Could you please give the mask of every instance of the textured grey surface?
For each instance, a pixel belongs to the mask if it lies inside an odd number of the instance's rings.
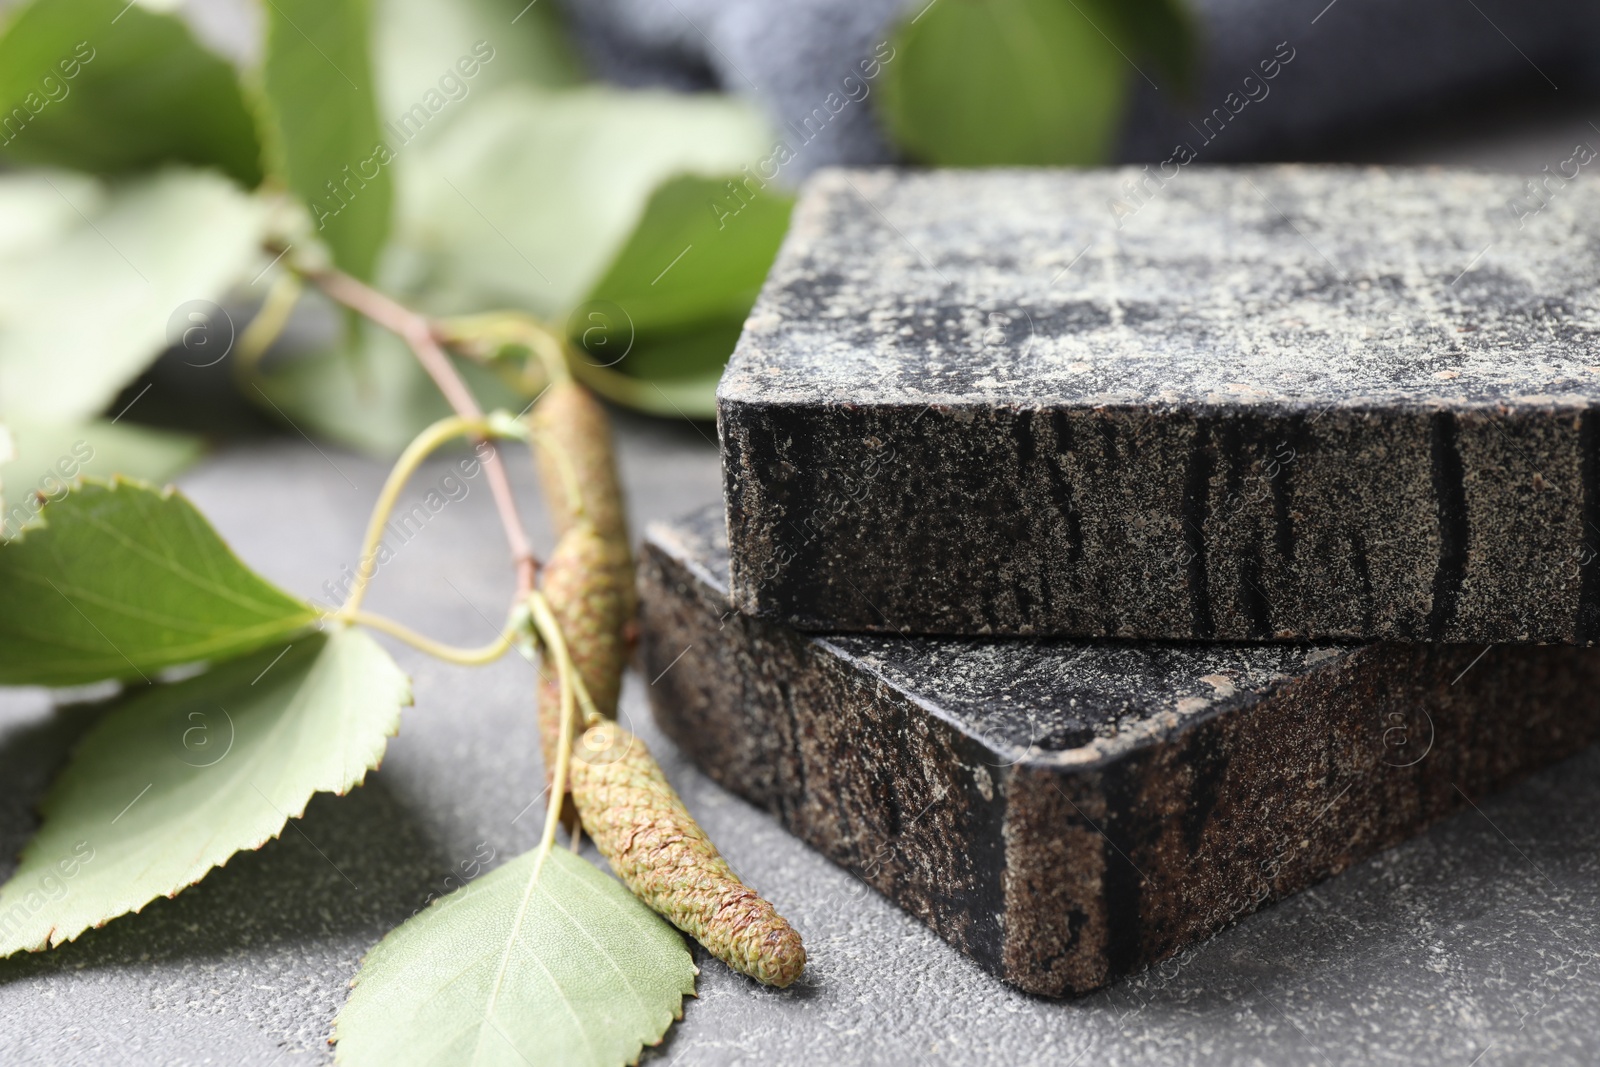
[[[1074,763],[1115,756],[1195,717],[1255,700],[1277,683],[1347,655],[1355,646],[1270,643],[1233,645],[1147,642],[1005,640],[907,637],[870,634],[830,634],[815,637],[843,661],[871,673],[870,686],[887,685],[967,720],[1007,765],[1026,756],[1030,747],[1050,751],[1076,749]],[[728,587],[728,547],[722,511],[714,505],[649,527],[645,551],[695,577],[694,595],[726,598]]]
[[[1144,56],[1130,57],[1127,75],[1134,89],[1116,158],[1140,162],[1167,159],[1176,144],[1189,143],[1210,163],[1331,153],[1354,129],[1408,114],[1423,115],[1465,95],[1526,91],[1548,100],[1592,89],[1600,69],[1588,44],[1600,30],[1600,15],[1587,0],[1548,0],[1534,5],[1507,0],[1334,0],[1188,0],[1205,44],[1188,98]],[[928,7],[927,0],[802,0],[778,5],[765,0],[568,0],[565,5],[599,74],[625,84],[663,84],[681,88],[716,87],[757,97],[796,156],[779,180],[792,183],[820,166],[890,162],[894,157],[875,116],[876,88],[869,82],[845,81],[868,56],[884,57],[898,16]],[[1243,82],[1276,54],[1295,56],[1278,80]],[[1220,131],[1195,128],[1216,109],[1225,109]],[[802,124],[823,108],[839,110],[807,132]]]
[[[1047,1003],[1007,989],[919,924],[686,765],[647,720],[642,679],[630,678],[623,714],[642,732],[732,864],[804,932],[812,965],[800,986],[782,993],[756,988],[713,961],[703,961],[700,994],[654,1064],[943,1063],[1095,1064],[1417,1063],[1464,1067],[1487,1048],[1478,1065],[1592,1063],[1600,1051],[1600,823],[1600,754],[1592,751],[1559,767],[1201,945],[1170,977],[1153,971],[1078,1002]],[[533,668],[515,661],[477,672],[444,667],[398,649],[418,691],[381,770],[349,797],[315,799],[305,820],[257,854],[238,857],[193,889],[48,954],[0,963],[0,1061],[9,1064],[234,1064],[267,1067],[326,1062],[325,1037],[361,955],[486,843],[502,858],[533,843],[541,781],[532,716]],[[352,558],[382,470],[369,462],[292,441],[220,455],[183,481],[244,558],[293,590],[312,596]],[[503,551],[482,485],[445,510],[377,580],[370,605],[460,642],[482,640],[505,606]],[[631,427],[624,436],[623,467],[639,524],[716,500],[716,451],[690,427]],[[0,735],[0,854],[13,856],[29,829],[27,815],[71,734],[36,698],[8,692]]]
[[[736,604],[810,629],[1224,639],[1303,638],[1589,642],[1600,634],[1600,445],[1590,407],[1599,396],[1600,188],[1579,178],[1516,217],[1514,177],[1465,171],[1307,166],[1193,168],[1145,183],[1136,171],[822,172],[808,184],[788,237],[718,389]]]
[[[776,404],[832,401],[922,409],[928,406],[1218,406],[1231,410],[1293,405],[1312,416],[1325,409],[1585,405],[1599,395],[1600,259],[1591,238],[1600,227],[1600,187],[1580,180],[1555,193],[1543,213],[1530,201],[1522,224],[1507,206],[1523,192],[1515,176],[1449,170],[1302,166],[1211,168],[1196,165],[1162,181],[1132,168],[1084,171],[830,171],[809,182],[784,249],[718,392],[727,403]]]

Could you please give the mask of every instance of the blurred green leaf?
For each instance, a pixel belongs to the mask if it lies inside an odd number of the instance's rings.
[[[336,1021],[336,1062],[351,1067],[454,1067],[461,1064],[539,1067],[611,1067],[636,1062],[643,1046],[654,1045],[682,1010],[682,997],[693,994],[696,969],[682,936],[621,885],[578,856],[556,848],[538,869],[536,852],[529,852],[436,902],[386,936],[364,960],[349,999]]]
[[[1165,80],[1170,80],[1179,94],[1186,94],[1192,89],[1198,52],[1194,20],[1184,0],[1094,0],[1084,8],[1124,51],[1136,59],[1146,57],[1153,60],[1156,74]]]
[[[416,173],[407,177],[394,285],[433,311],[449,315],[509,306],[561,322],[590,293],[642,218],[651,195],[661,183],[678,174],[720,175],[757,160],[770,148],[766,126],[750,105],[729,97],[585,88],[556,93],[511,87],[479,100],[424,150],[405,159]]]
[[[182,20],[124,0],[34,0],[13,12],[0,38],[0,152],[11,160],[62,166],[106,175],[173,162],[215,166],[249,187],[259,183],[263,171],[256,128],[233,66],[198,43]]]
[[[385,142],[376,113],[377,83],[370,57],[370,8],[366,0],[270,0],[265,6],[266,26],[265,91],[273,123],[273,169],[281,173],[290,189],[307,202],[314,224],[331,251],[337,266],[359,277],[369,278],[390,229],[393,192],[390,168],[394,147]]]
[[[31,172],[0,176],[0,415],[16,415],[35,422],[75,422],[95,415],[162,350],[179,337],[191,311],[218,299],[256,263],[268,213],[264,204],[214,172],[172,170],[110,184],[68,172]]]
[[[268,412],[304,431],[379,458],[393,458],[424,428],[452,412],[436,388],[400,338],[364,320],[355,326],[350,348],[304,354],[275,361],[248,389],[248,395]],[[500,407],[519,412],[528,400],[515,393],[493,372],[464,360],[456,360],[457,367],[486,410]]]
[[[44,822],[0,896],[0,955],[52,947],[196,882],[241,850],[257,849],[283,832],[289,818],[301,816],[315,792],[346,793],[376,768],[410,698],[409,683],[384,650],[361,631],[338,628],[220,666],[182,682],[139,689],[113,707],[85,736],[41,806]]]
[[[884,66],[880,108],[886,126],[894,142],[915,161],[948,166],[1097,164],[1109,159],[1134,69],[1103,31],[1115,32],[1105,8],[1117,0],[938,0],[901,24],[894,39],[895,57]]]
[[[14,488],[14,502],[32,512],[38,508],[18,494],[37,492],[48,496],[58,492],[75,477],[87,475],[107,479],[114,475],[161,485],[198,459],[204,448],[198,437],[101,420],[80,424],[55,424],[35,423],[13,417],[10,426],[16,454],[9,463],[0,449],[0,480]],[[12,520],[12,514],[0,512],[0,533],[14,534],[28,524]]]
[[[695,329],[654,335],[641,343],[617,368],[635,377],[648,380],[668,380],[719,376],[743,328],[744,315],[732,318],[699,323]]]
[[[5,499],[5,467],[15,458],[15,451],[11,435],[8,429],[4,424],[0,424],[0,515],[4,514],[6,510]]]
[[[554,5],[548,1],[530,4],[525,0],[378,0],[374,28],[380,111],[390,145],[398,151],[427,143],[484,94],[509,83],[555,88],[577,84],[582,78]]]
[[[610,302],[622,308],[640,336],[646,337],[715,319],[743,319],[753,303],[786,232],[793,198],[759,189],[753,181],[742,185],[742,177],[718,178],[683,176],[667,181],[651,194],[642,218],[584,302]]]
[[[705,323],[694,329],[638,339],[623,360],[612,368],[580,351],[574,363],[574,374],[597,393],[618,404],[660,416],[710,420],[716,417],[715,391],[725,365],[743,328],[742,317]]]
[[[715,418],[715,386],[786,232],[793,201],[788,195],[767,191],[742,175],[722,178],[679,176],[654,191],[639,223],[582,305],[568,319],[568,330],[579,360],[639,381],[639,387],[600,372],[585,375],[590,385],[613,401],[654,414],[694,418]]]
[[[0,548],[0,685],[81,685],[107,679],[142,681],[164,668],[237,656],[300,633],[317,619],[315,610],[259,577],[238,560],[190,502],[179,493],[136,483],[87,481],[44,506],[41,525]]]

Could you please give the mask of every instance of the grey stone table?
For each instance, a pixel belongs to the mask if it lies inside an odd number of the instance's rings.
[[[688,766],[647,720],[644,679],[630,678],[622,713],[645,737],[732,864],[805,933],[811,963],[804,981],[783,993],[760,988],[705,959],[698,1000],[649,1063],[798,1065],[819,1063],[1198,1064],[1594,1064],[1600,1053],[1600,749],[1572,759],[1303,894],[1259,913],[1167,964],[1079,1001],[1042,1001],[1006,988],[912,919]],[[380,772],[347,798],[319,797],[282,838],[217,870],[198,886],[48,954],[0,962],[0,1063],[296,1066],[328,1062],[327,1034],[361,955],[467,862],[493,849],[497,862],[533,844],[541,811],[532,667],[516,658],[477,672],[440,665],[397,649],[417,693]],[[243,557],[288,588],[313,597],[351,561],[384,470],[380,465],[290,438],[224,450],[182,481]],[[374,587],[371,605],[459,643],[485,640],[504,609],[506,570],[488,495],[480,483],[401,549]],[[637,523],[680,514],[717,498],[720,477],[714,445],[694,427],[625,422],[623,464]],[[0,876],[29,832],[32,808],[74,733],[78,716],[51,714],[41,694],[7,692],[0,702]],[[1531,173],[1566,154],[1587,124],[1573,120],[1520,142],[1500,141],[1470,156]],[[1460,147],[1429,148],[1427,159],[1458,161]],[[414,484],[416,497],[443,471],[435,467]]]
[[[688,766],[646,718],[645,679],[630,678],[623,713],[664,759],[668,772],[736,868],[804,931],[812,962],[803,982],[783,993],[763,989],[704,959],[700,998],[652,1061],[663,1064],[974,1063],[1134,1064],[1419,1062],[1460,1067],[1517,1063],[1592,1063],[1600,1044],[1600,750],[1573,759],[1300,896],[1268,909],[1160,968],[1077,1002],[1039,1001],[1000,984],[921,925]],[[417,693],[379,773],[348,797],[314,799],[306,818],[258,853],[239,856],[194,888],[48,954],[0,963],[0,1063],[311,1065],[330,1058],[325,1039],[360,957],[382,934],[443,888],[458,864],[494,850],[496,862],[533,844],[541,814],[531,666],[517,659],[477,672],[436,664],[397,648]],[[289,440],[221,453],[183,482],[244,558],[287,587],[312,597],[353,555],[381,465]],[[487,493],[480,483],[405,545],[374,586],[371,605],[461,643],[482,640],[505,605],[503,554]],[[674,515],[716,498],[716,453],[694,427],[627,424],[623,462],[638,521]],[[72,717],[53,720],[40,697],[8,693],[0,715],[0,856],[16,854],[33,804],[72,733]],[[418,478],[416,497],[440,474],[437,468]]]

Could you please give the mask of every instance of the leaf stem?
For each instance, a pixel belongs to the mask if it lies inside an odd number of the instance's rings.
[[[523,312],[501,311],[484,314],[443,319],[435,323],[435,338],[458,353],[486,365],[498,363],[508,348],[518,347],[527,349],[543,373],[544,382],[552,383],[571,378],[569,350],[562,338],[540,320]],[[528,373],[523,380],[530,382],[536,379]]]
[[[397,334],[406,342],[456,414],[464,419],[483,419],[482,410],[437,340],[430,320],[344,272],[332,268],[304,271],[305,276],[330,298]],[[507,473],[496,448],[491,444],[484,466],[500,517],[517,575],[517,598],[525,597],[534,587],[538,564],[516,505]]]
[[[556,768],[550,786],[552,798],[548,807],[532,880],[537,881],[543,865],[553,846],[568,785],[575,714],[575,680],[577,675],[560,628],[542,592],[533,591],[528,600],[532,620],[549,655],[555,659],[560,688],[561,709],[561,725]]]
[[[400,623],[384,616],[359,610],[342,609],[329,618],[339,621],[357,623],[388,634],[419,650],[442,660],[468,666],[480,666],[497,660],[511,648],[519,632],[515,625],[509,625],[495,641],[477,648],[462,648],[441,643],[414,631]]]
[[[286,327],[303,289],[301,278],[290,272],[279,275],[273,282],[260,308],[240,336],[235,352],[234,370],[237,380],[246,381],[255,373],[262,358]]]
[[[481,415],[474,417],[449,416],[436,422],[422,431],[404,450],[391,471],[373,508],[359,555],[355,583],[340,613],[352,613],[358,610],[364,598],[366,590],[377,568],[377,555],[384,528],[404,487],[421,463],[441,445],[458,436],[470,435],[482,440],[498,434],[496,428],[489,419]]]

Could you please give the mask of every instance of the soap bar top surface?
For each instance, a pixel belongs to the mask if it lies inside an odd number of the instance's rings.
[[[1600,394],[1600,186],[1551,178],[1536,196],[1512,176],[1438,170],[1291,165],[1222,169],[1195,166],[1093,171],[823,171],[812,180],[718,392],[724,404],[952,405],[957,406],[1278,405],[1315,411],[1334,405],[1586,405]]]

